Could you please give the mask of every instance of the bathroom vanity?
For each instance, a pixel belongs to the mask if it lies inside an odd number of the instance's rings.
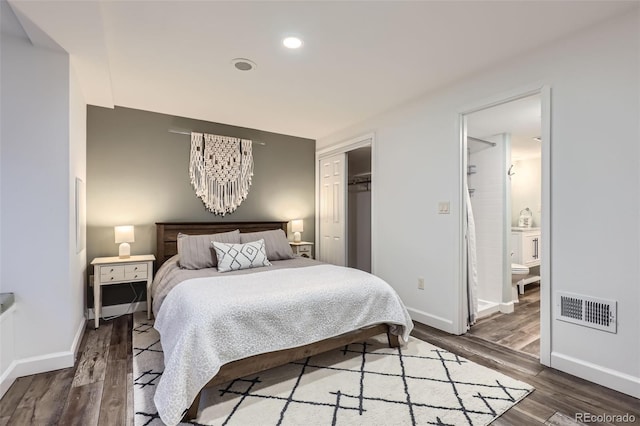
[[[540,265],[541,249],[541,232],[540,228],[529,228],[513,227],[511,234],[511,247],[512,255],[511,259],[512,263],[520,264],[530,268],[535,267]],[[534,273],[531,273],[525,276],[518,277],[518,281],[514,282],[517,286],[520,294],[524,294],[524,286],[528,284],[540,281],[540,276]],[[515,286],[514,288],[514,296],[515,294]]]
[[[511,249],[513,253],[512,262],[524,265],[528,267],[539,266],[540,264],[541,242],[541,233],[540,228],[525,228],[513,227],[511,234]]]

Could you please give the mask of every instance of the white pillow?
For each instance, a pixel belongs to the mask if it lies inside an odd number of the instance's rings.
[[[272,265],[267,258],[264,239],[243,244],[229,244],[212,241],[212,244],[216,252],[218,263],[218,271],[223,272],[267,266]]]

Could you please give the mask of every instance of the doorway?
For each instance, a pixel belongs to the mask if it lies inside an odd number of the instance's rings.
[[[374,195],[374,155],[373,134],[368,134],[323,150],[316,153],[317,163],[317,231],[316,240],[318,244],[318,259],[324,262],[360,269],[372,273],[373,265],[372,259],[373,245],[371,230],[373,217],[371,208]]]
[[[371,146],[366,146],[347,152],[347,180],[348,184],[347,197],[347,266],[362,270],[371,273],[371,186],[372,182],[371,173]]]
[[[463,141],[462,160],[464,167],[463,188],[469,188],[464,206],[464,236],[469,237],[472,231],[475,245],[466,252],[463,270],[466,284],[462,293],[466,298],[467,328],[470,334],[538,357],[546,366],[550,357],[550,296],[546,258],[543,248],[549,240],[549,204],[548,89],[540,89],[475,108],[461,115]],[[467,216],[472,225],[468,227]]]

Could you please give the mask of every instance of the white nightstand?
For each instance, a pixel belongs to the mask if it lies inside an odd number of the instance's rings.
[[[123,259],[116,257],[103,257],[95,258],[91,263],[94,267],[94,304],[95,328],[99,328],[99,321],[101,314],[101,287],[105,285],[124,283],[145,281],[147,292],[147,307],[148,319],[151,319],[151,286],[153,279],[153,262],[155,259],[155,255],[138,255]]]
[[[299,256],[308,258],[313,259],[312,251],[312,247],[314,243],[301,241],[303,242],[289,242],[294,254]]]

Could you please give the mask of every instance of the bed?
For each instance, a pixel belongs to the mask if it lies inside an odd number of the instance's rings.
[[[386,333],[391,347],[400,345],[399,334],[405,341],[413,326],[405,307],[390,286],[379,278],[361,271],[329,265],[303,258],[275,260],[268,267],[220,273],[215,267],[195,269],[180,269],[178,250],[178,234],[205,235],[228,233],[237,229],[248,238],[256,232],[280,230],[286,233],[287,222],[220,222],[216,223],[156,223],[157,237],[157,271],[152,288],[153,309],[165,356],[165,369],[154,398],[160,416],[166,424],[176,424],[181,420],[191,420],[197,417],[202,390],[226,382]]]

